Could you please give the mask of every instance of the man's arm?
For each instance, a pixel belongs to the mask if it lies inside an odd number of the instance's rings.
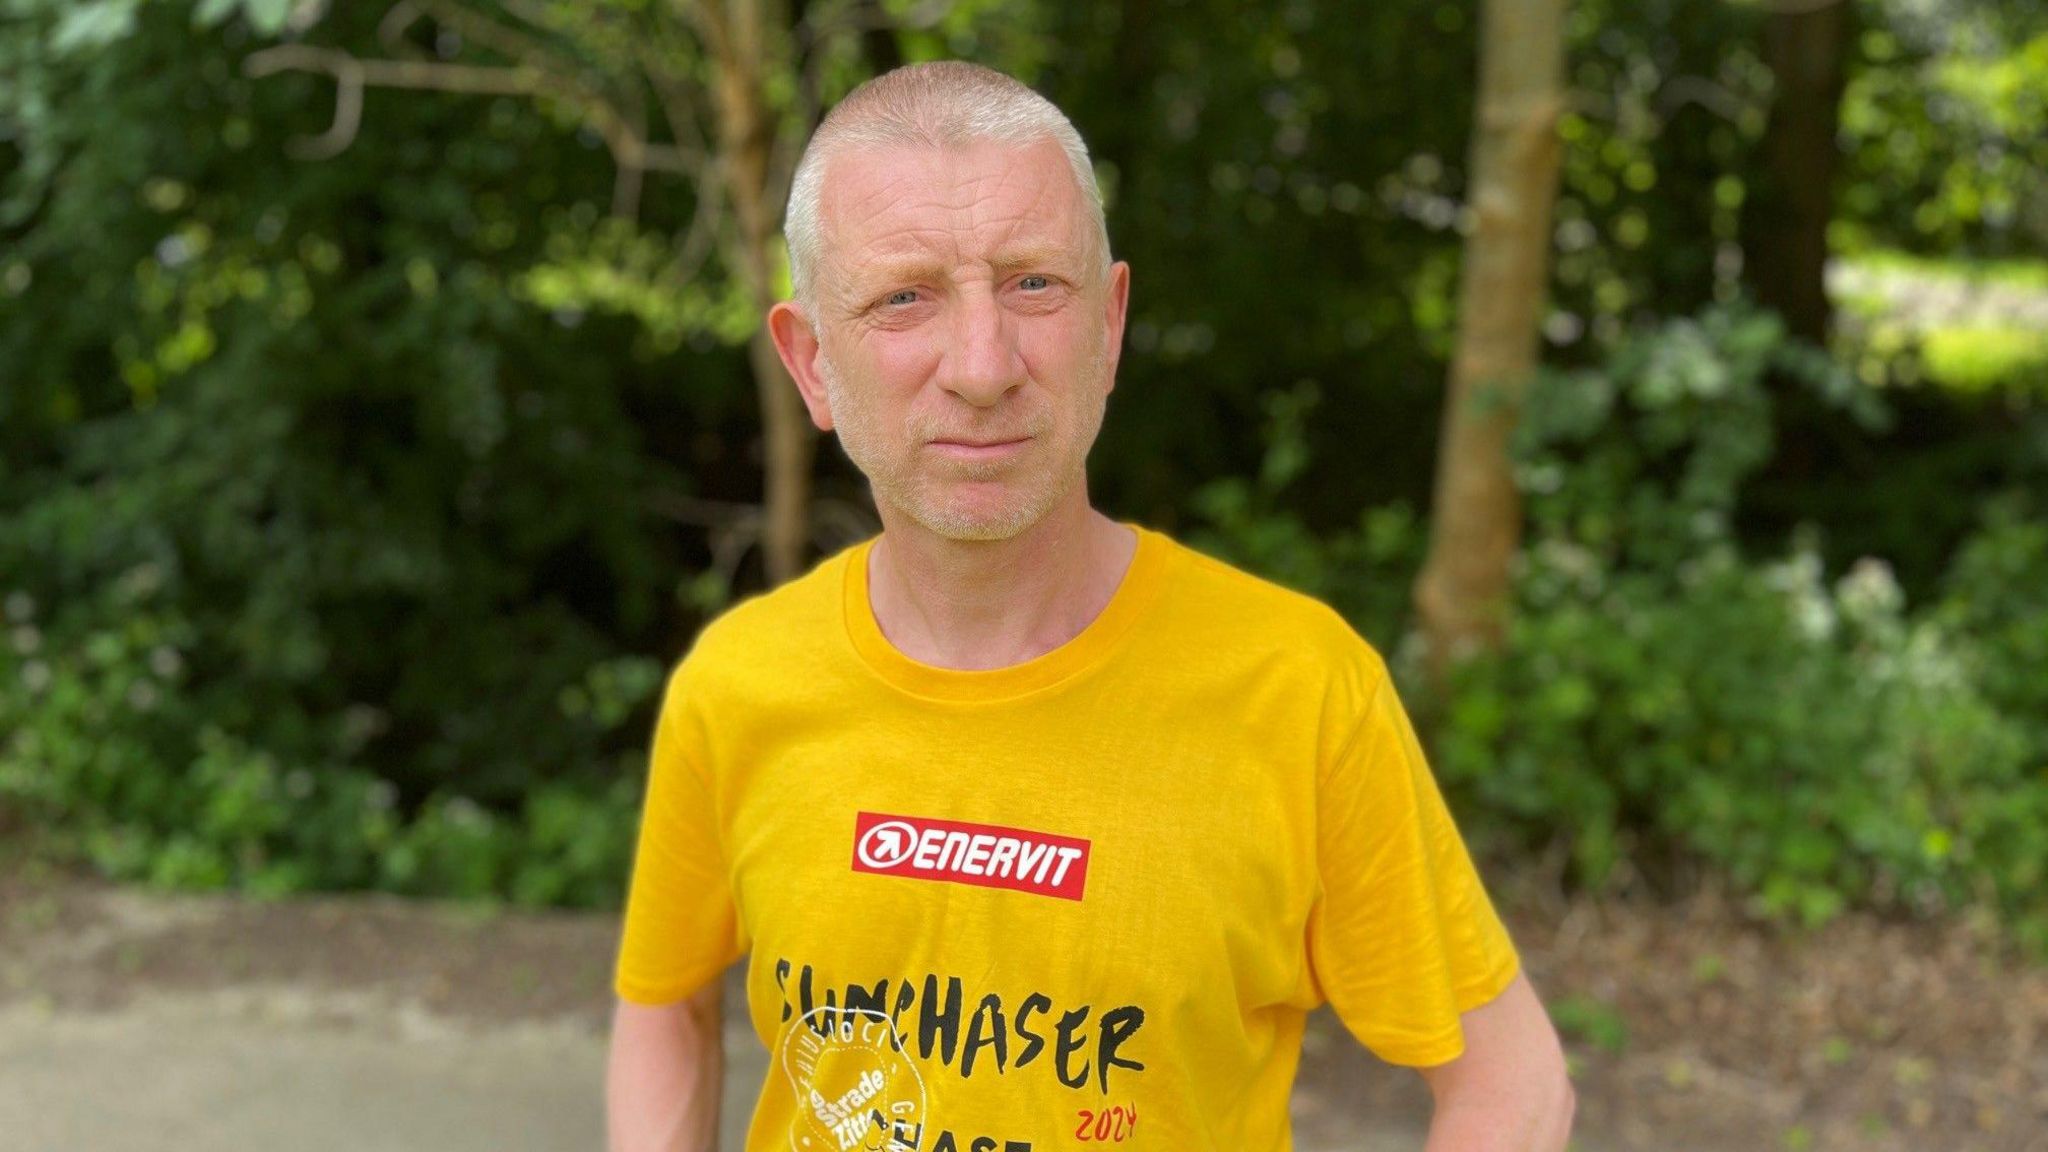
[[[1434,1095],[1436,1105],[1425,1152],[1561,1152],[1566,1146],[1576,1102],[1558,1037],[1525,974],[1520,974],[1492,1001],[1461,1015],[1466,1052],[1446,1064],[1419,1069]]]
[[[666,1006],[648,1006],[617,999],[612,1030],[606,1080],[608,1147],[611,1152],[716,1152],[723,1063],[721,1024],[721,979],[715,977],[689,1000]]]

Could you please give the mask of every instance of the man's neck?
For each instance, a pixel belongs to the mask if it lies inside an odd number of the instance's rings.
[[[1022,663],[1059,647],[1080,633],[1111,601],[1136,551],[1135,533],[1091,508],[1083,495],[1065,503],[1013,538],[991,541],[961,541],[940,536],[899,515],[884,514],[885,530],[870,553],[868,574],[869,603],[884,636],[903,654],[928,665],[961,670],[987,670]]]

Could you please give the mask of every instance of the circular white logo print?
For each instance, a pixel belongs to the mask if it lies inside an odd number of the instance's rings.
[[[911,825],[902,821],[888,821],[872,825],[857,843],[857,853],[862,862],[872,868],[883,869],[893,868],[908,859],[914,850],[919,832]]]
[[[924,1084],[887,1015],[872,1010],[819,1007],[792,1022],[781,1044],[781,1063],[796,1103],[789,1131],[791,1152],[914,1152],[921,1146],[927,1116]]]

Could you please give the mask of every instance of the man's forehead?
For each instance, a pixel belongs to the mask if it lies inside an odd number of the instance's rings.
[[[1076,247],[1086,212],[1063,150],[1049,140],[1030,145],[983,143],[954,147],[895,145],[849,151],[828,166],[821,199],[831,247],[853,265],[942,260],[1080,259]]]

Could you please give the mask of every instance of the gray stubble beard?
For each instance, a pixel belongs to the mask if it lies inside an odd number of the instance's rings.
[[[954,510],[926,497],[917,477],[895,475],[875,438],[869,438],[864,398],[858,400],[827,353],[820,347],[817,364],[841,446],[850,461],[868,478],[872,497],[878,509],[887,503],[939,537],[965,541],[992,541],[1012,538],[1035,524],[1066,498],[1085,473],[1086,447],[1078,460],[1032,497],[1007,506],[999,517],[951,515]],[[1079,383],[1090,395],[1099,392],[1108,370],[1106,345],[1101,345],[1088,363],[1089,379]],[[1001,460],[966,465],[965,478],[984,482],[998,477],[1010,466]],[[1081,441],[1090,446],[1099,432],[1107,397],[1090,407]]]

